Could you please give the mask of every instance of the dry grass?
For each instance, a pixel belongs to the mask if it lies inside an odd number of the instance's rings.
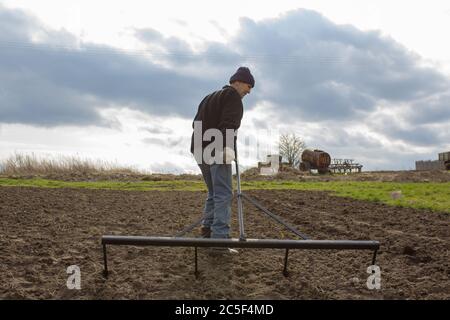
[[[47,156],[43,157],[40,157],[33,153],[31,154],[23,154],[15,153],[8,158],[0,161],[0,174],[5,175],[37,175],[60,174],[115,174],[119,173],[124,174],[139,174],[138,170],[128,167],[121,166],[116,163],[100,160],[84,159],[74,156],[58,156],[51,158]]]

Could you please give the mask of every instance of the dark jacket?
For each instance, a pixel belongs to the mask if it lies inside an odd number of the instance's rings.
[[[226,140],[226,129],[232,129],[237,130],[240,126],[243,115],[243,107],[242,100],[238,92],[233,87],[226,85],[222,89],[212,93],[205,97],[201,102],[194,120],[195,121],[202,121],[202,138],[205,131],[212,128],[220,130],[223,136],[223,147],[227,147]],[[191,141],[191,153],[194,153],[194,134],[192,134]],[[214,141],[214,139],[211,141],[203,141],[202,146],[202,150],[208,145]],[[235,137],[234,141],[229,141],[230,147],[234,150]],[[192,127],[194,128],[194,123],[193,121]]]

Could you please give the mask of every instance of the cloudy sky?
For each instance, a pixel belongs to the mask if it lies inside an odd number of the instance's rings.
[[[244,117],[239,133],[242,165],[251,166],[265,157],[260,145],[274,147],[279,133],[295,133],[303,138],[308,147],[325,150],[334,158],[350,158],[364,165],[364,170],[413,170],[415,160],[436,159],[439,152],[450,151],[450,46],[445,35],[450,28],[450,4],[445,1],[304,1],[225,1],[174,1],[154,2],[134,1],[16,1],[0,1],[0,159],[15,153],[33,153],[44,156],[69,155],[112,162],[152,172],[199,172],[189,151],[192,120],[203,97],[227,84],[229,78],[240,65],[248,66],[256,78],[256,86],[250,95],[244,98]]]

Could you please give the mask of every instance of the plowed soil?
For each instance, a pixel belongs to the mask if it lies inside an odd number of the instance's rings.
[[[199,278],[194,277],[194,248],[170,248],[115,246],[108,247],[110,274],[108,280],[102,276],[103,262],[101,236],[105,234],[128,235],[172,236],[197,219],[201,213],[205,196],[203,192],[156,192],[0,187],[0,298],[5,299],[338,299],[450,299],[450,264],[449,253],[450,241],[449,214],[397,207],[337,197],[324,192],[280,191],[251,191],[247,193],[313,239],[379,240],[381,244],[376,263],[381,268],[381,288],[370,290],[366,284],[369,274],[366,269],[371,265],[372,253],[367,251],[290,250],[289,278],[282,275],[284,249],[240,249],[237,255],[221,257],[211,255],[207,249],[199,248]],[[296,238],[293,234],[271,220],[248,203],[244,203],[246,233],[248,238]],[[81,271],[81,290],[69,290],[65,284],[69,276],[66,272],[69,265],[78,265]],[[232,237],[238,237],[235,200],[233,204]],[[188,236],[199,236],[196,231]]]

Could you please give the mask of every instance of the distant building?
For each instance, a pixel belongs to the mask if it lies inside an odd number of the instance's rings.
[[[258,169],[260,170],[260,174],[263,175],[273,175],[277,174],[279,170],[282,166],[282,156],[278,155],[267,155],[267,161],[265,162],[258,162]]]
[[[417,171],[432,170],[445,170],[445,165],[443,161],[437,160],[429,160],[425,161],[421,160],[422,161],[417,161],[415,162],[416,168]]]
[[[439,153],[439,157],[438,160],[431,160],[423,161],[425,160],[417,161],[415,162],[416,168],[416,170],[420,171],[427,170],[450,170],[450,152],[445,152],[443,153]]]

